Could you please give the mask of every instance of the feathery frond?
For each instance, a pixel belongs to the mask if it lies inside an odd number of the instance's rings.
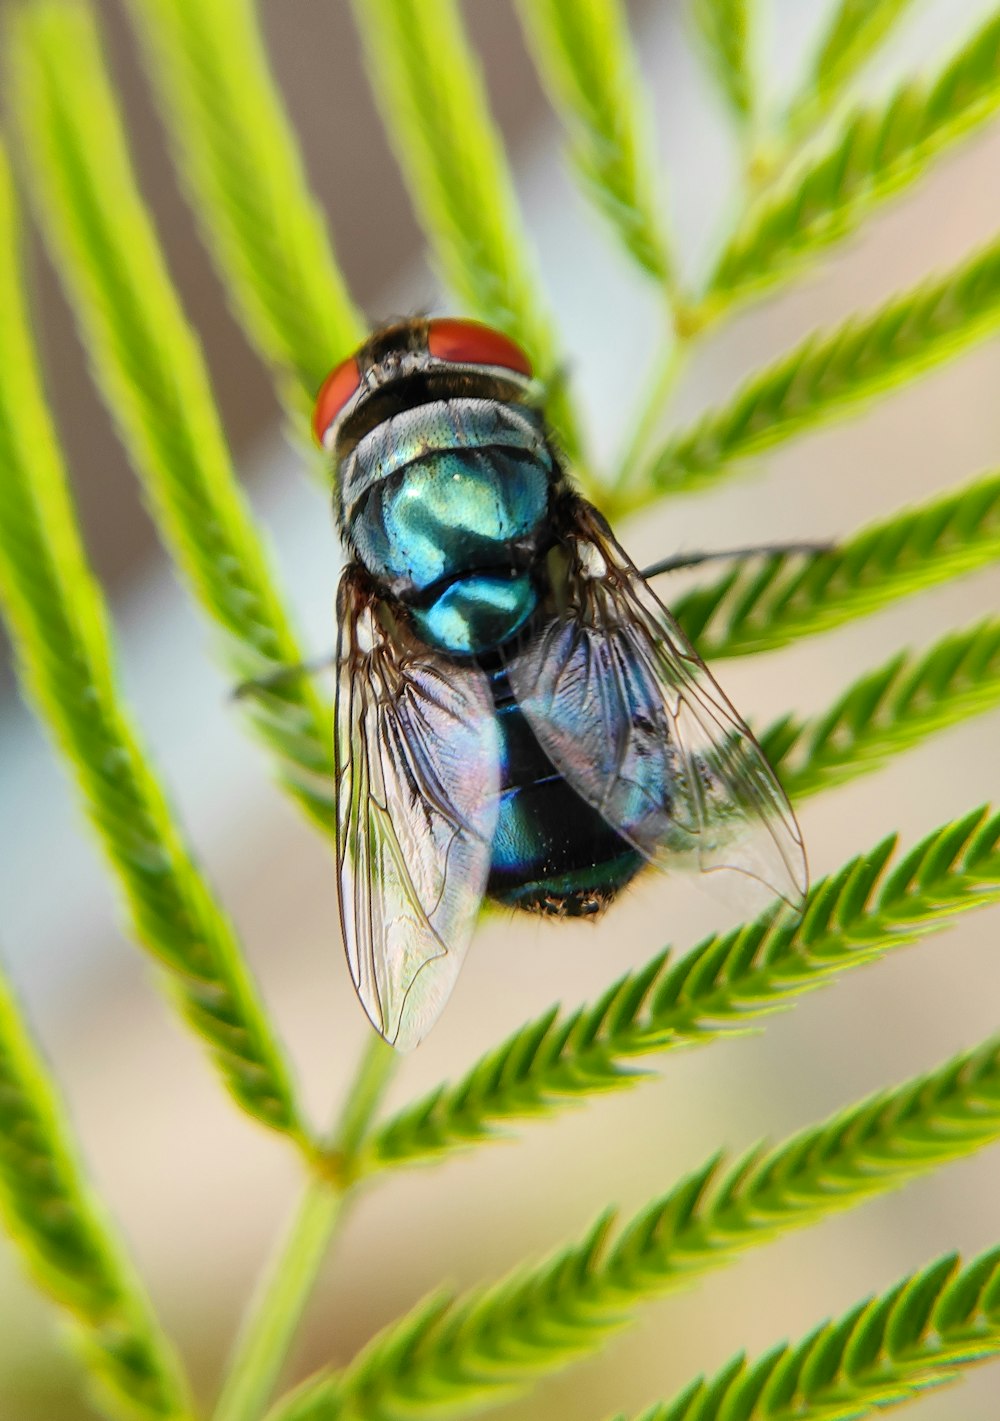
[[[784,276],[789,268],[856,229],[878,203],[919,177],[942,150],[994,114],[1000,105],[1000,15],[996,15],[961,49],[932,84],[906,83],[878,108],[865,108],[850,114],[817,155],[810,152],[749,209],[726,246],[709,283],[708,305],[726,304]]]
[[[705,414],[691,431],[680,433],[655,457],[648,472],[625,490],[625,501],[634,505],[649,500],[657,490],[679,491],[718,480],[733,462],[775,445],[807,429],[814,428],[960,353],[995,330],[1000,322],[1000,241],[994,241],[943,277],[926,280],[869,314],[853,316],[835,329],[813,333],[785,356],[750,379],[726,407]]]
[[[165,543],[200,603],[223,632],[218,644],[223,664],[234,681],[246,680],[303,659],[275,586],[258,532],[233,470],[198,340],[181,308],[133,173],[113,89],[102,60],[93,15],[73,0],[41,0],[18,15],[11,46],[15,107],[28,140],[25,150],[49,241],[89,349],[95,376],[145,489]],[[286,783],[320,827],[331,832],[332,713],[309,678],[292,676],[244,701],[256,733],[277,756]]]
[[[871,1097],[767,1150],[759,1145],[729,1164],[716,1156],[617,1229],[611,1238],[614,1215],[604,1215],[583,1239],[534,1269],[522,1268],[507,1279],[452,1301],[432,1297],[385,1331],[340,1375],[308,1384],[291,1404],[274,1412],[274,1421],[315,1421],[332,1416],[376,1418],[439,1414],[457,1406],[476,1409],[508,1398],[531,1381],[593,1351],[630,1320],[639,1302],[672,1290],[791,1229],[813,1224],[1000,1138],[1000,1038],[994,1038],[933,1071]]]
[[[119,1417],[180,1421],[190,1415],[184,1383],[175,1356],[152,1315],[151,1308],[93,1194],[79,1162],[65,1113],[39,1051],[31,1038],[5,976],[0,969],[0,1214],[10,1237],[38,1284],[69,1317],[88,1365],[102,1389],[108,1412]]]
[[[956,1380],[967,1367],[1000,1355],[1000,1248],[993,1248],[963,1267],[957,1254],[948,1255],[907,1276],[883,1294],[867,1299],[837,1320],[825,1322],[797,1343],[776,1347],[752,1361],[739,1355],[712,1378],[699,1380],[685,1388],[673,1401],[647,1410],[635,1421],[800,1421],[842,1421],[874,1415],[911,1400],[931,1387]]]
[[[829,110],[850,82],[910,8],[914,0],[840,0],[821,41],[809,76],[789,118],[789,126],[795,131]]]
[[[645,114],[641,113],[642,91],[637,82],[638,66],[621,0],[578,0],[571,6],[560,0],[519,0],[517,11],[546,86],[571,136],[571,153],[586,190],[617,231],[634,259],[655,278],[666,282],[670,271],[670,258],[657,209],[652,169],[647,153]]]
[[[916,744],[930,734],[1000,704],[1000,619],[990,619],[969,629],[948,634],[923,654],[902,652],[851,685],[827,712],[807,720],[790,715],[782,718],[757,737],[789,796],[799,798],[879,767],[886,758]]]
[[[785,554],[744,562],[709,584],[691,591],[673,604],[673,611],[704,657],[714,659],[772,649],[873,612],[900,598],[1000,560],[1000,474],[992,474],[864,528],[831,550],[814,555]]]
[[[704,44],[704,50],[721,89],[735,113],[745,121],[751,116],[754,106],[754,88],[750,54],[750,24],[753,0],[692,0],[692,13]]]
[[[323,377],[364,337],[364,321],[351,300],[330,243],[325,220],[309,190],[298,146],[271,74],[252,0],[129,0],[132,18],[146,49],[149,75],[156,89],[195,215],[235,312],[250,340],[277,374],[286,403],[300,415],[307,410]]]
[[[507,161],[489,110],[481,76],[454,0],[354,0],[354,13],[366,49],[375,94],[417,212],[444,277],[463,308],[509,334],[528,352],[541,379],[553,384],[549,411],[571,454],[579,452],[579,437],[559,371],[556,341],[529,251]]]
[[[1000,815],[978,810],[958,822],[943,826],[890,867],[896,839],[887,839],[811,888],[803,918],[767,914],[752,924],[707,939],[676,961],[666,952],[615,982],[596,1003],[565,1014],[554,1009],[524,1026],[487,1055],[454,1085],[444,1085],[401,1111],[373,1133],[362,1170],[440,1156],[479,1140],[494,1138],[503,1124],[548,1113],[591,1094],[631,1085],[642,1076],[632,1068],[636,1058],[746,1030],[753,1020],[791,1003],[798,995],[828,982],[837,972],[869,961],[936,928],[949,913],[1000,899]]]
[[[86,561],[51,420],[46,407],[24,305],[16,249],[16,217],[7,161],[0,149],[0,456],[0,605],[13,640],[26,690],[58,743],[127,900],[136,937],[166,970],[181,1011],[210,1051],[233,1096],[251,1115],[277,1130],[303,1137],[284,1056],[264,1013],[232,927],[196,865],[123,706],[115,683],[111,634],[106,606]]]
[[[312,1180],[243,1328],[215,1408],[218,1421],[261,1421],[335,1225],[356,1187],[393,1168],[436,1159],[652,1074],[654,1055],[749,1031],[806,992],[940,928],[953,915],[1000,900],[1000,812],[977,809],[899,855],[892,836],[813,886],[801,918],[782,908],[626,973],[595,1002],[530,1021],[466,1073],[372,1127],[396,1055],[373,1035],[336,1130],[321,1141],[307,1132],[278,1034],[267,1018],[233,930],[197,865],[139,742],[116,686],[108,609],[87,562],[26,324],[10,178],[0,150],[0,598],[26,687],[61,748],[130,908],[133,927],[239,1104],[299,1147]],[[595,1351],[650,1298],[680,1287],[752,1247],[847,1208],[1000,1139],[1000,1036],[782,1141],[727,1160],[716,1155],[628,1220],[607,1212],[582,1239],[490,1286],[429,1298],[375,1339],[337,1375],[326,1371],[276,1407],[271,1421],[387,1421],[475,1410],[521,1393],[535,1380]],[[854,75],[909,8],[908,0],[838,0],[812,69],[784,116],[764,115],[754,59],[756,0],[691,0],[709,58],[738,124],[751,197],[704,296],[678,292],[644,128],[644,94],[623,0],[518,0],[523,27],[588,191],[673,311],[676,345],[636,421],[631,450],[650,449],[664,393],[693,334],[843,235],[1000,105],[1000,16],[996,15],[930,80],[909,82],[881,106],[832,119]],[[175,562],[221,633],[227,676],[256,680],[301,657],[254,522],[238,487],[197,339],[176,296],[132,168],[123,124],[87,0],[33,0],[12,23],[12,87],[43,227],[98,380]],[[194,211],[236,314],[299,424],[317,384],[362,335],[271,72],[252,0],[128,0]],[[377,98],[430,247],[461,308],[505,330],[530,352],[554,423],[583,481],[592,480],[485,85],[463,28],[461,0],[352,0]],[[0,975],[0,1210],[41,1283],[73,1317],[107,1408],[125,1421],[192,1421],[183,1378],[79,1166],[59,1102]],[[958,267],[799,345],[643,463],[633,458],[615,512],[721,477],[730,464],[814,426],[942,361],[1000,326],[1000,237]],[[799,1342],[696,1383],[645,1421],[842,1421],[895,1402],[1000,1348],[1000,1248],[962,1270],[945,1258]],[[678,615],[708,656],[739,655],[814,633],[1000,557],[1000,475],[994,474],[859,531],[829,554],[751,562],[679,600]],[[1000,702],[1000,620],[993,618],[863,675],[818,717],[783,716],[761,739],[796,797],[860,773],[933,731]],[[275,680],[245,707],[317,826],[331,828],[332,715],[308,679]]]

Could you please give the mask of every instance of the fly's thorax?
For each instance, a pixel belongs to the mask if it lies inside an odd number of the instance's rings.
[[[510,457],[533,460],[551,472],[554,466],[541,413],[529,405],[476,397],[437,399],[399,409],[378,423],[338,463],[339,517],[349,536],[371,489],[434,454],[466,450],[507,452]]]
[[[533,613],[537,600],[534,566],[547,541],[551,494],[558,475],[539,414],[525,406],[471,398],[436,401],[394,414],[366,436],[342,463],[340,494],[344,531],[352,550],[376,583],[409,607],[417,634],[430,644],[457,655],[474,655],[495,647],[513,635]]]

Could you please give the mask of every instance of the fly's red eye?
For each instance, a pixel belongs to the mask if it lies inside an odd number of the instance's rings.
[[[334,368],[324,381],[317,396],[313,416],[313,430],[317,443],[322,444],[324,436],[334,420],[360,385],[360,373],[356,359],[352,356]]]
[[[526,354],[509,338],[492,328],[477,322],[453,319],[438,319],[430,323],[428,337],[428,350],[433,357],[450,362],[499,366],[512,369],[529,378],[533,372]]]

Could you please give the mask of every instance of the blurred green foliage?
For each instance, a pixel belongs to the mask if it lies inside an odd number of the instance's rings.
[[[68,766],[126,903],[135,940],[156,959],[167,997],[200,1040],[238,1105],[295,1147],[307,1177],[299,1212],[250,1311],[213,1414],[221,1421],[260,1421],[328,1244],[362,1180],[490,1141],[500,1132],[645,1077],[638,1058],[715,1039],[1000,894],[999,818],[980,808],[900,854],[893,840],[862,851],[812,889],[802,921],[771,915],[625,975],[594,1004],[530,1021],[456,1081],[379,1120],[394,1056],[374,1039],[331,1137],[307,1123],[282,1048],[231,927],[144,752],[115,678],[113,620],[86,561],[58,438],[44,397],[19,262],[19,212],[8,162],[0,148],[0,601],[25,689]],[[841,1],[789,107],[769,114],[754,55],[761,8],[754,0],[692,0],[701,49],[730,105],[746,162],[746,201],[702,290],[683,287],[669,236],[635,47],[620,0],[525,0],[518,6],[531,52],[569,139],[570,166],[623,252],[641,268],[664,312],[663,350],[616,482],[593,468],[507,162],[457,0],[356,0],[355,11],[377,98],[434,259],[460,308],[504,329],[528,349],[550,392],[549,412],[584,482],[613,509],[636,509],[693,484],[728,478],[736,461],[874,400],[995,331],[1000,308],[996,241],[954,269],[804,342],[738,389],[728,405],[656,446],[655,432],[682,359],[747,295],[780,288],[997,109],[1000,14],[959,44],[935,77],[905,84],[881,107],[839,112],[857,75],[906,13],[908,0]],[[469,1414],[588,1354],[632,1320],[641,1301],[753,1247],[990,1143],[1000,1130],[997,1045],[996,1040],[730,1165],[715,1157],[620,1226],[606,1213],[584,1239],[467,1296],[433,1295],[389,1328],[340,1373],[324,1372],[275,1405],[280,1421]],[[180,575],[217,633],[214,645],[228,677],[256,676],[299,657],[289,614],[232,465],[197,337],[172,286],[135,174],[95,21],[85,0],[23,0],[7,33],[7,125],[103,396]],[[251,0],[128,0],[186,191],[237,318],[272,373],[298,439],[317,383],[365,329],[340,272],[270,69]],[[59,1095],[10,991],[0,978],[0,1213],[34,1280],[71,1322],[97,1407],[118,1418],[194,1417],[181,1367],[85,1174]],[[1000,1278],[995,1251],[962,1268],[951,1255],[800,1340],[692,1385],[646,1421],[805,1421],[871,1414],[949,1379],[1000,1348]],[[695,590],[677,605],[682,621],[712,655],[737,655],[801,638],[997,559],[997,477],[991,474],[850,536],[834,551],[759,559]],[[811,719],[788,713],[762,739],[797,797],[860,773],[1000,699],[996,619],[892,658]],[[330,708],[306,681],[289,678],[249,704],[247,718],[285,786],[318,830],[330,829]]]

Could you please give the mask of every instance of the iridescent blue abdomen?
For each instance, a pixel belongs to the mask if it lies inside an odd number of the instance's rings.
[[[511,692],[504,673],[496,669],[490,677],[500,733],[501,755],[501,798],[487,891],[490,897],[510,906],[576,916],[598,912],[640,869],[644,860],[611,827],[601,814],[578,795],[548,760]]]

